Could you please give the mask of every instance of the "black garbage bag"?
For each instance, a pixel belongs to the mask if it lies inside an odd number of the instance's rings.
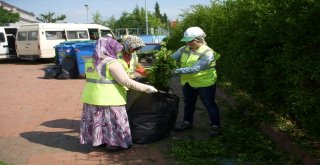
[[[45,73],[44,76],[45,79],[52,79],[57,78],[57,77],[61,72],[62,71],[61,67],[56,65],[57,66],[47,66],[47,67],[43,69]]]
[[[64,73],[68,72],[68,75],[70,79],[75,78],[77,78],[79,74],[78,72],[78,68],[76,58],[70,57],[67,57],[63,58],[63,59],[61,63],[61,68],[65,70],[66,72]],[[67,74],[63,75],[66,76],[66,75]]]
[[[62,69],[61,73],[58,75],[57,79],[69,79],[70,77],[69,72],[67,70],[63,69]]]
[[[177,118],[179,107],[179,97],[173,94],[165,93],[157,93],[149,94],[132,90],[128,90],[127,103],[128,115],[132,137],[134,143],[141,144],[145,144],[154,142],[162,139],[169,136],[173,128]]]

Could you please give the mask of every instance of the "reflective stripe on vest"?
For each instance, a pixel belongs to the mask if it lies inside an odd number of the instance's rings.
[[[109,65],[114,62],[116,61],[114,60],[113,60],[104,65],[106,66],[102,68],[102,78],[96,70],[94,66],[94,60],[89,60],[85,62],[86,81],[83,92],[82,93],[82,101],[85,103],[94,105],[107,106],[112,106],[125,105],[126,103],[126,88],[121,85],[118,83],[113,79],[109,70]],[[125,64],[123,64],[122,60],[117,60],[123,65]],[[125,68],[126,69],[127,69],[126,65]]]
[[[216,59],[213,60],[206,68],[196,73],[184,74],[181,75],[181,84],[184,85],[185,83],[189,83],[191,87],[204,87],[212,85],[216,82],[217,75],[216,74],[215,64]],[[212,49],[205,45],[202,45],[196,52],[192,52],[187,46],[181,49],[180,53],[182,54],[181,57],[180,61],[181,63],[181,67],[190,67],[196,63],[200,58],[201,56],[205,56],[208,52],[213,51]]]
[[[209,52],[213,50],[210,49],[206,49],[205,51],[201,53],[197,52],[193,52],[193,54],[200,56],[204,55]],[[181,54],[186,53],[184,54],[189,54],[190,50],[189,52],[187,49],[182,49],[180,52]]]
[[[102,79],[96,80],[98,79],[92,79],[88,78],[87,80],[86,78],[86,82],[94,83],[101,84],[118,84],[118,82],[114,80],[108,80]]]
[[[199,58],[202,56],[207,55],[205,54],[213,50],[209,49],[206,49],[205,51],[201,53],[197,52],[194,52],[192,53],[199,56]],[[214,65],[209,65],[204,69],[202,70],[207,70],[215,68],[215,60],[214,63],[213,61]],[[186,50],[188,49],[184,49],[179,52],[182,54],[188,54],[191,52]]]

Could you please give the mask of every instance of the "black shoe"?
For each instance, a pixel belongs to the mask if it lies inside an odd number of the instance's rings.
[[[221,135],[221,128],[219,126],[213,125],[212,125],[210,129],[209,134],[210,137],[214,137],[220,135]]]
[[[108,152],[117,152],[123,150],[129,149],[133,146],[131,145],[129,145],[128,148],[123,148],[119,146],[107,146],[106,149]]]
[[[173,131],[179,132],[180,131],[188,130],[193,128],[193,125],[188,122],[189,121],[184,121],[184,122],[174,127]]]
[[[122,148],[118,146],[108,146],[106,147],[108,152],[117,152],[123,149],[124,148]]]

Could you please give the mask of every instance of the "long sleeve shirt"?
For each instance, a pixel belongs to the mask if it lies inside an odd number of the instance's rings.
[[[204,70],[211,62],[215,60],[214,57],[214,51],[209,51],[205,56],[201,56],[197,62],[193,65],[189,67],[185,67],[176,69],[175,72],[175,73],[180,74],[186,74],[195,73]],[[175,53],[170,56],[177,61],[180,61],[182,55],[181,50],[184,47],[180,47]],[[190,50],[191,52],[193,51],[191,50]]]
[[[123,86],[127,87],[127,88],[139,91],[145,92],[147,89],[148,88],[152,87],[151,86],[137,82],[137,81],[132,80],[126,72],[124,68],[120,62],[116,61],[112,63],[109,68],[113,78],[120,84]]]

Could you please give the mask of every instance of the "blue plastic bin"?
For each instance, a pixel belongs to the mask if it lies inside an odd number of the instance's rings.
[[[60,45],[55,46],[55,48],[57,52],[58,65],[61,65],[62,64],[62,60],[67,56],[75,58],[75,56],[74,45],[80,42],[63,42],[59,44]]]
[[[78,70],[80,76],[85,77],[85,60],[87,60],[91,58],[94,52],[95,46],[95,42],[87,42],[83,43],[77,43],[75,46],[76,58],[77,62]]]
[[[62,60],[64,56],[64,54],[63,45],[59,45],[61,44],[57,45],[54,47],[55,49],[56,56],[55,54],[56,63],[59,65],[61,65]]]

